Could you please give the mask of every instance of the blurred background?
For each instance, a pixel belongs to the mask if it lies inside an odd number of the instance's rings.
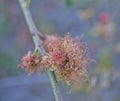
[[[120,101],[120,32],[120,0],[31,0],[30,9],[37,27],[43,34],[53,34],[57,33],[62,36],[67,32],[71,33],[73,37],[78,36],[84,35],[81,40],[87,42],[89,50],[89,56],[95,61],[90,63],[89,63],[88,67],[89,83],[84,83],[81,87],[80,91],[74,93],[68,94],[68,91],[64,84],[60,84],[61,88],[63,97],[64,97],[64,101]],[[18,64],[20,64],[22,56],[26,54],[28,50],[34,50],[34,45],[25,21],[20,7],[17,0],[0,0],[0,101],[55,101],[49,80],[46,74],[39,75],[33,74],[30,78],[22,69],[18,68]]]

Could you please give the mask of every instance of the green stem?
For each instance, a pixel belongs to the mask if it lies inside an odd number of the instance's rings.
[[[40,39],[38,35],[38,31],[35,25],[30,12],[29,7],[26,8],[26,1],[24,0],[18,0],[18,1],[20,5],[24,16],[27,23],[29,29],[35,45],[35,49],[36,47],[40,52],[43,57],[46,53],[43,47]],[[48,71],[48,76],[49,76],[52,87],[54,93],[55,99],[57,101],[63,101],[62,98],[59,87],[57,85],[56,79],[54,73],[55,72],[52,72]]]
[[[48,72],[48,73],[51,83],[54,94],[56,101],[63,101],[63,97],[62,99],[61,93],[57,85],[57,82],[55,77],[54,72]]]

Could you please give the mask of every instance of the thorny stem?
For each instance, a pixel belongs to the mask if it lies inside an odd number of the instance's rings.
[[[44,56],[46,53],[41,43],[41,41],[38,35],[38,31],[35,25],[30,12],[29,7],[26,8],[26,1],[24,0],[18,0],[18,1],[20,5],[24,16],[27,23],[29,29],[35,45],[35,48],[39,50],[42,56]],[[60,91],[59,87],[57,85],[56,79],[54,73],[55,72],[52,72],[48,71],[48,76],[49,76],[52,87],[54,93],[55,99],[57,101],[63,101]]]

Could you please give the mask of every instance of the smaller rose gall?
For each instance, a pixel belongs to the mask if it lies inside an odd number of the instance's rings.
[[[21,69],[22,68],[30,75],[37,70],[37,71],[41,71],[39,70],[40,68],[40,64],[41,58],[39,54],[38,54],[36,50],[36,52],[32,54],[31,51],[27,51],[29,52],[24,56],[23,55],[22,62],[20,65]]]

